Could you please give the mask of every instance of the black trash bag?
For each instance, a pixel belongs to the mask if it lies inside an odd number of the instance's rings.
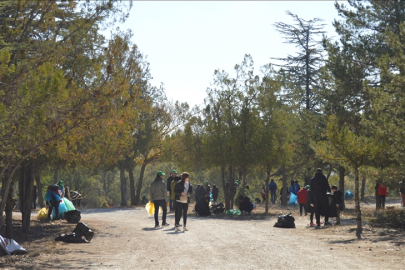
[[[66,220],[70,223],[78,223],[80,221],[81,217],[81,212],[78,210],[72,210],[64,213],[64,216]]]
[[[90,242],[94,235],[94,233],[85,223],[79,222],[76,227],[71,234],[62,234],[54,239],[56,240],[54,241],[62,241],[68,243],[86,243],[86,240],[89,242]],[[85,236],[85,240],[81,237]]]
[[[285,215],[279,216],[277,221],[274,226],[274,227],[287,228],[295,228],[295,222],[294,224],[295,219],[292,215],[291,213],[287,215]]]
[[[85,223],[79,222],[76,227],[73,231],[78,237],[80,237],[84,236],[86,239],[86,240],[90,242],[94,235],[94,233]]]
[[[212,204],[210,209],[213,213],[217,215],[218,214],[222,214],[225,210],[223,203],[215,203],[213,204]]]
[[[62,234],[56,238],[55,237],[55,241],[62,241],[68,243],[84,243],[86,242],[83,238],[79,237],[74,233],[70,233],[72,234]]]

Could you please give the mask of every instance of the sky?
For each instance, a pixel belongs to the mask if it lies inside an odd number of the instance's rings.
[[[152,84],[157,85],[164,84],[167,97],[171,100],[178,100],[182,102],[187,102],[192,106],[202,104],[206,95],[206,88],[210,87],[215,69],[225,70],[231,74],[234,66],[242,61],[245,54],[252,55],[255,65],[255,71],[259,72],[259,67],[272,62],[271,57],[284,57],[288,54],[294,54],[294,46],[285,44],[282,35],[277,32],[273,24],[280,21],[287,23],[293,23],[292,19],[284,12],[288,10],[306,20],[317,18],[323,18],[328,37],[335,35],[332,23],[337,16],[333,1],[199,1],[134,1],[129,17],[125,23],[117,25],[122,29],[131,29],[133,33],[133,41],[142,53],[147,56],[153,78]]]

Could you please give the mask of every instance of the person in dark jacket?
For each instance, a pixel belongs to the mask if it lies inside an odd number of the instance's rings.
[[[199,192],[200,192],[199,188],[200,190],[200,185],[196,185],[198,186],[195,188],[195,199],[196,203],[198,203],[200,199]]]
[[[254,207],[253,204],[250,199],[246,196],[241,195],[240,197],[239,195],[239,209],[242,213],[246,214],[247,213],[251,215],[252,215],[251,211],[252,211]]]
[[[174,181],[178,182],[180,179],[181,178],[177,176],[177,170],[173,170],[170,176],[167,180],[167,191],[169,196],[170,194],[171,195],[171,185],[172,181]],[[174,211],[174,201],[170,198],[172,197],[170,196],[169,201],[170,201],[169,206],[169,211],[172,212]]]
[[[208,181],[206,181],[205,184],[204,188],[205,190],[205,195],[209,195],[211,191],[211,188]]]
[[[145,194],[143,194],[142,199],[142,203],[141,201],[142,205],[145,205],[149,202],[148,199],[147,199]]]
[[[270,183],[268,184],[268,188],[270,192],[271,198],[272,205],[273,204],[275,204],[276,198],[276,192],[278,188],[277,189],[277,185],[274,181],[274,179],[271,179]]]
[[[336,225],[340,225],[340,212],[343,208],[343,202],[342,198],[343,196],[343,192],[339,190],[338,189],[336,185],[332,186],[332,191],[331,196],[333,196],[333,198],[331,206],[331,212],[334,211],[336,211],[335,215],[332,216],[336,216]]]
[[[187,214],[189,202],[189,197],[191,196],[192,192],[192,186],[189,181],[190,177],[189,173],[185,172],[181,175],[181,180],[176,184],[174,189],[176,206],[175,207],[175,232],[180,231],[180,220],[182,216],[183,218],[183,231],[189,231],[186,227],[187,218]]]
[[[164,181],[163,180],[163,176],[165,175],[162,171],[158,171],[155,180],[151,183],[150,188],[150,195],[151,201],[153,201],[155,209],[154,217],[155,221],[155,229],[159,229],[160,228],[158,219],[159,207],[162,207],[163,212],[162,219],[162,226],[167,226],[170,224],[166,223],[167,207],[166,203],[167,197],[167,193]]]
[[[214,184],[212,190],[212,195],[214,202],[216,202],[218,197],[219,191],[218,187]]]
[[[197,203],[195,207],[195,211],[201,216],[210,216],[211,214],[209,206],[209,201],[210,199],[208,195],[205,195],[205,197],[201,198],[200,199]]]
[[[315,203],[315,212],[317,228],[320,228],[320,223],[321,225],[320,218],[321,212],[324,212],[325,216],[325,221],[324,225],[332,225],[329,222],[329,202],[327,193],[330,193],[331,190],[329,185],[328,180],[322,173],[322,169],[318,168],[314,176],[311,180],[310,186],[312,191],[314,195]]]
[[[315,202],[314,195],[308,184],[306,187],[307,191],[307,195],[305,207],[307,213],[310,213],[310,225],[311,227],[315,227],[316,225],[313,221],[313,219],[315,211]]]

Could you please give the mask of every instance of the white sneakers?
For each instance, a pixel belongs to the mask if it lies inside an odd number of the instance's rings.
[[[183,231],[187,231],[189,230],[185,227],[183,227]]]
[[[175,232],[180,232],[181,231],[180,227],[175,226],[177,227],[175,227]],[[185,227],[183,227],[183,232],[187,231],[189,230]]]

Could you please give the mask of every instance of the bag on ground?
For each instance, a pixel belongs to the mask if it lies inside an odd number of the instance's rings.
[[[15,241],[12,239],[2,238],[4,237],[0,236],[0,255],[8,255],[12,254],[19,255],[26,254],[27,252],[24,248]]]
[[[38,212],[37,219],[38,220],[43,221],[41,220],[46,220],[48,216],[48,210],[45,208],[43,208]]]
[[[288,205],[297,205],[297,196],[295,194],[291,193],[290,196],[289,202]]]
[[[72,210],[64,213],[64,216],[66,220],[70,223],[78,223],[80,221],[81,217],[81,212],[78,210]]]
[[[279,216],[276,223],[275,223],[274,227],[287,228],[295,228],[295,222],[294,224],[295,219],[292,215],[291,213],[287,215],[285,215]]]
[[[241,211],[238,209],[230,209],[226,211],[226,214],[229,215],[237,215],[237,216],[241,215]]]
[[[348,190],[347,189],[344,195],[344,199],[346,200],[350,200],[353,199],[354,195],[353,193]]]

